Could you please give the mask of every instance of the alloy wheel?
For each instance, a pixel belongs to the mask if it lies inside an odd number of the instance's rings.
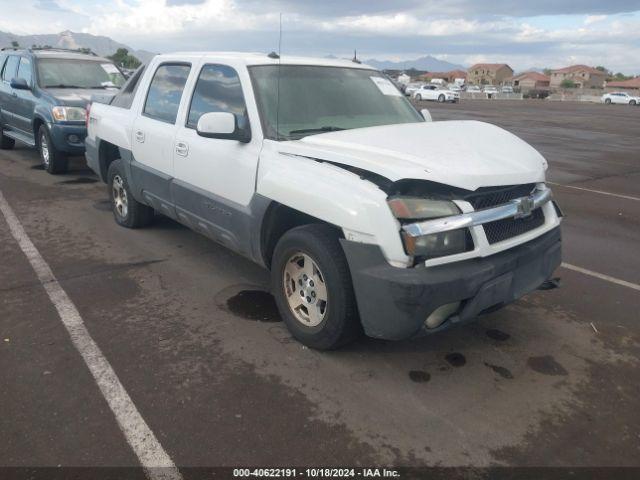
[[[299,323],[307,327],[314,327],[319,325],[324,319],[327,312],[328,302],[327,288],[325,282],[325,278],[317,264],[308,254],[297,252],[289,257],[283,269],[283,278],[284,294],[291,312]]]

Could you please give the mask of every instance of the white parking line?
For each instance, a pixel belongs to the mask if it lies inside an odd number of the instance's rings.
[[[563,184],[556,183],[548,181],[545,183],[549,184],[572,189],[584,191],[621,198],[629,200],[640,201],[640,197],[636,197],[619,194],[597,190],[590,189]]]
[[[574,265],[562,262],[561,267],[571,270],[594,277],[605,281],[636,290],[640,292],[640,285],[636,284],[623,280],[603,274],[579,267]]]
[[[90,335],[77,309],[54,275],[52,271],[26,233],[19,220],[0,190],[0,209],[14,238],[27,258],[54,306],[73,343],[85,362],[113,413],[127,441],[138,458],[149,480],[181,480],[182,476],[173,462],[142,417],[108,361]]]

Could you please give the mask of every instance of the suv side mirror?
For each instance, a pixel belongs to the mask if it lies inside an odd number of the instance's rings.
[[[238,120],[236,115],[229,112],[210,112],[202,115],[198,121],[196,129],[198,135],[208,138],[235,140],[244,143],[248,143],[251,139],[251,134],[249,129],[240,128],[238,125]]]
[[[11,88],[19,90],[30,90],[30,87],[27,82],[24,78],[15,78],[11,79],[10,84]]]

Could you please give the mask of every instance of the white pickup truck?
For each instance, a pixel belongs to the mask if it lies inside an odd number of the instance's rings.
[[[475,121],[426,121],[382,73],[368,66],[347,61],[266,55],[198,52],[156,56],[146,67],[136,72],[109,105],[96,103],[89,107],[86,153],[89,166],[108,184],[116,223],[132,229],[150,224],[156,213],[166,215],[271,270],[271,288],[283,320],[297,340],[315,349],[335,349],[363,333],[376,338],[401,339],[462,324],[513,301],[543,284],[561,262],[560,213],[545,182],[546,161],[537,151],[516,136],[496,126]]]

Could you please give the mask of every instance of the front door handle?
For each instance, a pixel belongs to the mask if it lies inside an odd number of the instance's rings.
[[[144,143],[145,139],[145,135],[143,131],[139,130],[135,132],[135,140],[140,143]]]
[[[175,143],[175,150],[176,154],[185,157],[188,155],[189,148],[188,145],[184,142],[180,141]]]

